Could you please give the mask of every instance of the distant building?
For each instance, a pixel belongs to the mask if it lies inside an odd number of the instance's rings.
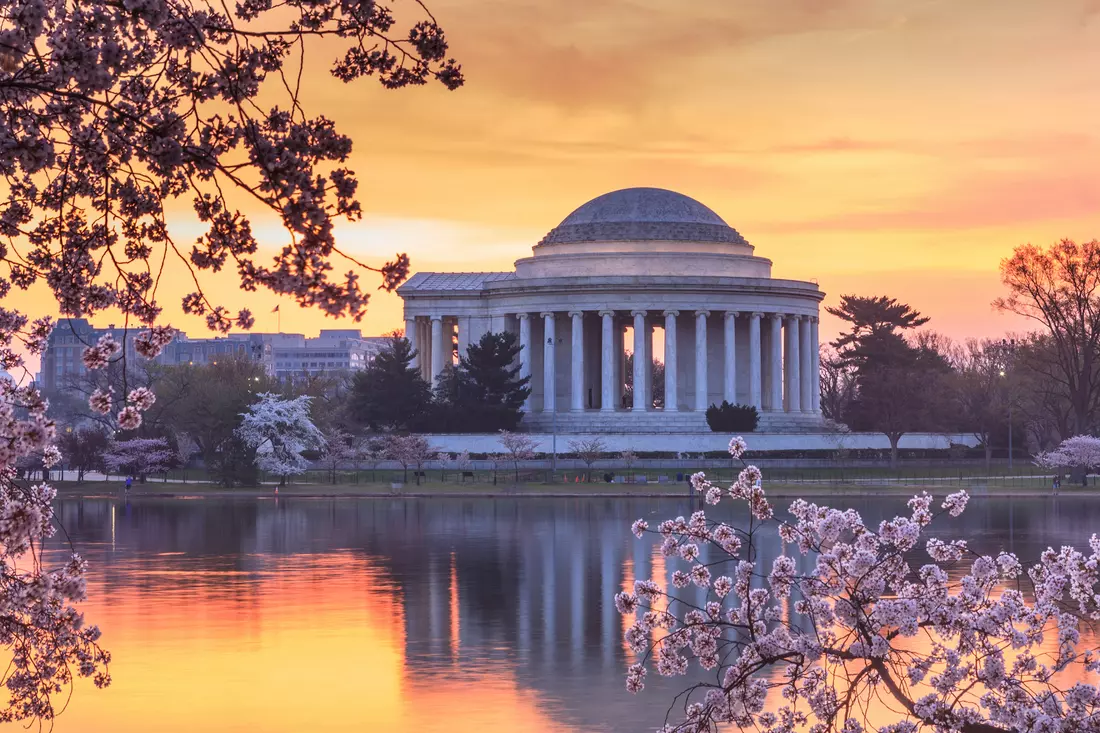
[[[93,345],[104,335],[110,334],[124,346],[127,358],[134,359],[139,358],[133,348],[133,340],[140,330],[116,328],[115,324],[111,324],[104,328],[93,327],[85,318],[60,319],[50,336],[47,348],[44,352],[38,377],[40,386],[45,392],[54,392],[84,376],[87,372],[82,360],[82,352],[88,345]]]
[[[363,369],[371,362],[383,347],[387,339],[380,337],[363,337],[358,329],[322,330],[317,338],[309,338],[296,334],[282,334],[260,335],[267,372],[281,380],[292,380],[300,376],[322,374],[328,372],[354,371]]]
[[[159,364],[169,365],[216,363],[219,359],[246,358],[261,364],[268,375],[284,381],[327,373],[361,370],[370,363],[388,341],[383,337],[364,337],[358,329],[321,330],[316,338],[308,338],[301,334],[271,333],[242,333],[210,338],[190,338],[181,331],[154,361]],[[51,336],[41,364],[40,383],[45,391],[55,391],[87,374],[81,358],[83,350],[106,334],[110,334],[121,343],[125,339],[128,359],[140,359],[133,350],[133,339],[141,329],[122,330],[112,324],[105,328],[96,328],[83,319],[62,320]]]

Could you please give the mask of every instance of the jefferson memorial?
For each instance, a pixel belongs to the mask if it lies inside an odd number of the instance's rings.
[[[397,290],[404,302],[405,333],[419,354],[417,364],[426,378],[433,379],[487,331],[518,333],[521,375],[532,377],[522,425],[529,430],[581,433],[675,433],[708,432],[704,410],[723,401],[757,406],[761,432],[804,432],[820,430],[818,340],[818,307],[824,295],[816,283],[771,278],[771,260],[755,255],[753,246],[712,210],[692,198],[664,189],[632,188],[604,194],[580,206],[532,248],[532,256],[516,260],[514,272],[417,273]],[[664,406],[654,407],[654,361],[663,361]],[[628,352],[632,351],[633,400],[626,399]],[[663,331],[663,353],[654,353],[654,331]]]

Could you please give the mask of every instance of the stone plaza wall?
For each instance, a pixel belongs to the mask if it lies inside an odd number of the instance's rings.
[[[558,433],[556,441],[557,453],[569,453],[569,442],[576,440],[598,438],[604,442],[608,452],[618,452],[629,449],[638,452],[679,452],[695,454],[726,450],[731,436],[723,433],[695,434],[642,433],[638,434],[592,434]],[[753,451],[797,451],[846,449],[851,450],[877,449],[888,450],[890,446],[886,435],[879,433],[848,433],[841,438],[835,433],[749,433],[743,435]],[[497,434],[435,434],[426,436],[435,450],[456,453],[466,450],[472,453],[495,453],[503,451]],[[952,434],[910,433],[900,438],[899,449],[907,450],[947,449],[951,443],[975,447],[978,442],[973,434]],[[550,454],[554,439],[551,434],[529,434],[537,444],[536,451]]]

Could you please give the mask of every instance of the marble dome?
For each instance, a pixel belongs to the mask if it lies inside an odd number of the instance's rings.
[[[575,210],[541,240],[540,245],[592,242],[631,241],[678,241],[728,243],[747,245],[747,241],[710,208],[685,195],[665,189],[638,187],[610,192],[592,199]]]

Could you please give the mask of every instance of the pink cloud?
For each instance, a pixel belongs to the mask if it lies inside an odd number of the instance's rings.
[[[773,232],[834,231],[971,229],[1016,225],[1035,222],[1095,217],[1100,210],[1100,179],[1084,171],[1063,176],[1015,173],[1011,175],[990,171],[952,184],[937,194],[927,196],[915,202],[896,202],[896,207],[859,211],[814,219],[762,225],[760,229]]]

